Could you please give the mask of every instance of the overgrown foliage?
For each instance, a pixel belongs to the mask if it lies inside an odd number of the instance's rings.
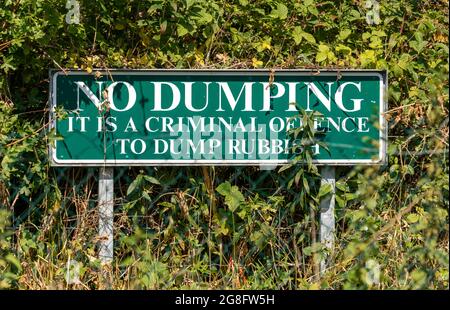
[[[96,169],[50,168],[46,148],[53,136],[48,134],[48,68],[78,68],[94,74],[96,68],[366,68],[388,69],[389,74],[389,110],[385,116],[389,120],[388,164],[381,167],[339,167],[337,178],[337,208],[338,226],[334,262],[319,279],[316,275],[317,261],[325,251],[316,241],[317,204],[330,188],[320,187],[320,175],[314,165],[296,165],[272,171],[261,171],[257,168],[169,168],[116,169],[115,262],[113,268],[113,288],[242,288],[425,289],[448,288],[448,196],[448,1],[379,1],[379,20],[366,18],[374,8],[363,1],[199,0],[170,1],[166,0],[79,0],[81,22],[68,24],[65,18],[73,13],[64,0],[2,0],[0,7],[0,288],[98,288],[100,264],[96,257]],[[72,260],[80,262],[79,281],[66,282],[67,263]],[[303,133],[316,134],[305,129]]]

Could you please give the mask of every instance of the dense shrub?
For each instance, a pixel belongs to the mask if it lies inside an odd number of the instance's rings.
[[[182,168],[116,169],[116,211],[114,288],[404,288],[448,288],[448,72],[448,1],[355,1],[322,1],[240,0],[228,1],[186,0],[182,1],[154,0],[79,0],[80,24],[66,22],[66,17],[73,17],[73,1],[53,0],[1,0],[0,8],[0,287],[29,288],[99,288],[99,267],[96,255],[96,171],[92,169],[72,169],[50,168],[47,156],[47,143],[55,137],[48,133],[48,69],[53,68],[77,68],[94,73],[96,68],[366,68],[388,69],[389,77],[389,110],[386,116],[389,122],[389,163],[381,167],[339,167],[337,184],[337,206],[338,228],[334,262],[320,278],[316,276],[317,259],[324,250],[315,242],[317,201],[320,197],[317,168],[309,167],[297,178],[302,165],[283,171],[261,171],[257,168]],[[73,285],[65,281],[67,263],[70,259],[80,262],[79,281]],[[379,4],[379,21],[373,13]]]

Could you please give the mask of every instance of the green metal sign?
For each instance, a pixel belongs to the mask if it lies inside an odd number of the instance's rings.
[[[82,165],[87,166],[172,165],[274,165],[288,163],[295,155],[291,150],[293,145],[300,143],[289,133],[302,125],[299,110],[316,111],[322,114],[314,118],[314,127],[319,133],[328,150],[318,145],[312,145],[315,163],[327,165],[379,164],[384,162],[386,149],[386,127],[383,115],[386,107],[386,73],[378,71],[325,71],[317,72],[302,70],[109,70],[90,73],[80,71],[55,71],[50,74],[51,123],[57,138],[52,140],[50,151],[52,164],[58,166]]]

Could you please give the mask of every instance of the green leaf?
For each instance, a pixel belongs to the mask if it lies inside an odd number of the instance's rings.
[[[129,186],[127,190],[127,196],[133,193],[136,189],[136,188],[140,186],[142,179],[143,178],[139,175]]]
[[[362,35],[362,37],[363,41],[367,41],[371,36],[372,34],[369,32],[364,32]]]
[[[143,198],[147,200],[147,201],[151,201],[151,198],[147,192],[143,192],[142,194]]]
[[[338,44],[336,47],[336,51],[338,52],[342,52],[344,54],[349,54],[353,51],[352,50],[351,48],[346,46],[342,44]]]
[[[308,11],[315,16],[318,16],[319,14],[319,12],[316,7],[315,4],[311,4],[313,5],[308,6]]]
[[[22,269],[20,262],[15,256],[9,253],[5,256],[5,260],[7,261],[16,267],[18,269],[19,273]]]
[[[161,33],[164,33],[166,31],[167,27],[167,20],[165,20],[161,23],[160,28]]]
[[[361,65],[364,66],[366,66],[372,63],[374,63],[376,62],[376,58],[375,51],[373,50],[365,50],[360,56]]]
[[[288,14],[288,9],[285,4],[280,3],[278,5],[277,3],[277,8],[272,10],[271,14],[269,14],[273,17],[281,19],[286,19]]]
[[[302,181],[303,179],[303,186],[307,194],[308,193],[309,195],[310,191],[310,190],[307,178],[303,178]]]
[[[332,188],[331,184],[327,184],[329,183],[325,184],[321,184],[323,185],[321,186],[318,194],[319,199],[321,197],[323,197],[327,195],[331,192],[333,188]]]
[[[374,30],[373,32],[372,30],[372,35],[376,36],[381,37],[387,36],[386,33],[382,30]]]
[[[296,45],[300,44],[302,40],[303,36],[303,32],[301,28],[302,27],[296,26],[293,31],[292,34],[292,36]]]
[[[341,31],[340,32],[338,36],[338,37],[340,40],[344,40],[351,34],[351,30],[349,29],[345,29]]]
[[[160,185],[160,182],[155,178],[151,176],[146,176],[148,175],[144,176],[145,180],[153,184]]]
[[[348,192],[350,190],[348,185],[347,184],[344,180],[340,180],[336,182],[336,188],[344,192]]]
[[[213,16],[204,10],[201,10],[199,14],[199,19],[198,17],[197,21],[199,24],[200,25],[204,25],[209,23],[213,21]]]
[[[313,254],[314,253],[320,252],[323,248],[324,246],[320,243],[315,243],[310,246],[308,246],[303,249],[303,253],[307,256],[309,256]]]
[[[287,165],[283,165],[278,171],[278,173],[280,173],[292,167],[294,165],[292,164],[285,164]]]
[[[357,194],[353,193],[345,193],[344,196],[347,202],[348,201],[349,201],[357,198],[358,196]]]
[[[330,50],[328,46],[324,44],[319,44],[318,48],[319,52],[327,53]]]
[[[177,31],[178,37],[181,37],[189,33],[189,31],[185,26],[181,24],[177,24]]]
[[[411,63],[411,55],[404,53],[403,53],[397,63],[400,68],[404,70],[407,70]]]
[[[310,43],[311,43],[315,44],[316,42],[316,41],[313,35],[306,32],[302,32],[302,37],[308,41]]]
[[[231,186],[231,184],[227,181],[217,186],[216,191],[220,194],[225,197],[225,202],[226,204],[229,208],[231,212],[234,212],[245,199],[243,195],[239,190],[237,186]]]
[[[303,170],[302,169],[298,171],[295,176],[295,184],[298,185],[301,177],[302,177],[303,173]]]
[[[192,5],[193,4],[194,4],[196,0],[186,0],[186,9],[189,9]]]
[[[409,42],[409,46],[414,49],[417,53],[419,53],[425,48],[428,43],[428,41],[417,41],[413,40]]]
[[[322,62],[326,60],[327,58],[327,53],[319,52],[316,56],[316,62]]]
[[[259,250],[262,250],[264,247],[266,238],[262,232],[260,231],[254,231],[250,236],[250,240],[255,243]]]
[[[345,206],[345,201],[338,195],[337,194],[335,198],[337,203],[339,207],[340,208],[344,208]]]
[[[319,51],[316,56],[316,62],[320,62],[325,61],[328,57],[328,56],[330,50],[328,46],[323,44],[320,44],[318,47],[318,51]]]
[[[125,25],[120,23],[118,23],[115,25],[115,29],[117,30],[121,30],[125,29]]]
[[[243,219],[244,219],[247,213],[247,210],[245,209],[243,209],[237,213],[240,218]]]
[[[419,219],[420,218],[418,214],[416,213],[411,213],[413,214],[409,214],[406,219],[407,219],[408,223],[416,223]]]

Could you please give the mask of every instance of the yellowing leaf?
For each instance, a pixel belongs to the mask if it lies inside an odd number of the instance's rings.
[[[415,213],[411,213],[413,214],[409,214],[407,217],[407,221],[412,224],[413,223],[417,222],[419,219],[419,215]]]
[[[316,56],[316,62],[322,62],[326,60],[327,58],[327,54],[322,52],[319,52]]]
[[[324,184],[320,186],[318,197],[322,197],[328,195],[333,189],[331,185],[332,184]]]
[[[352,51],[352,49],[342,44],[338,44],[336,47],[336,51],[338,52],[342,52],[344,54],[350,54]]]
[[[271,48],[271,46],[269,42],[264,41],[261,45],[262,50],[269,49]]]
[[[364,66],[366,66],[372,63],[375,63],[376,61],[375,51],[371,50],[365,50],[360,56],[361,65]]]
[[[323,44],[320,44],[318,47],[319,52],[317,53],[316,58],[316,62],[322,62],[326,60],[328,56],[329,51],[329,47]]]
[[[327,53],[327,59],[332,62],[335,62],[337,60],[335,56],[334,52],[330,51]]]
[[[115,25],[115,29],[117,30],[121,30],[125,29],[125,25],[123,24],[118,23],[118,24]]]
[[[411,87],[411,88],[408,93],[408,95],[411,99],[411,97],[416,97],[419,93],[418,88],[415,86]]]
[[[263,66],[263,62],[262,61],[255,59],[257,58],[252,58],[252,63],[253,67],[258,68],[258,67],[262,67]]]
[[[329,47],[326,45],[322,44],[321,43],[318,47],[319,52],[323,52],[325,53],[329,51]]]
[[[308,42],[312,43],[316,43],[316,41],[313,35],[305,32],[303,32],[302,35],[302,37],[306,39]]]
[[[345,29],[341,31],[340,30],[339,36],[338,36],[340,40],[344,40],[351,34],[351,30],[349,29]]]
[[[278,5],[277,3],[277,8],[272,10],[271,14],[270,15],[276,18],[282,19],[286,19],[288,14],[288,9],[285,4],[280,3]]]
[[[301,28],[302,27],[296,26],[293,31],[292,34],[292,36],[296,45],[300,44],[302,40],[303,36],[303,32]]]
[[[185,35],[189,32],[187,28],[186,28],[181,24],[177,24],[177,33],[179,37],[181,37]]]

